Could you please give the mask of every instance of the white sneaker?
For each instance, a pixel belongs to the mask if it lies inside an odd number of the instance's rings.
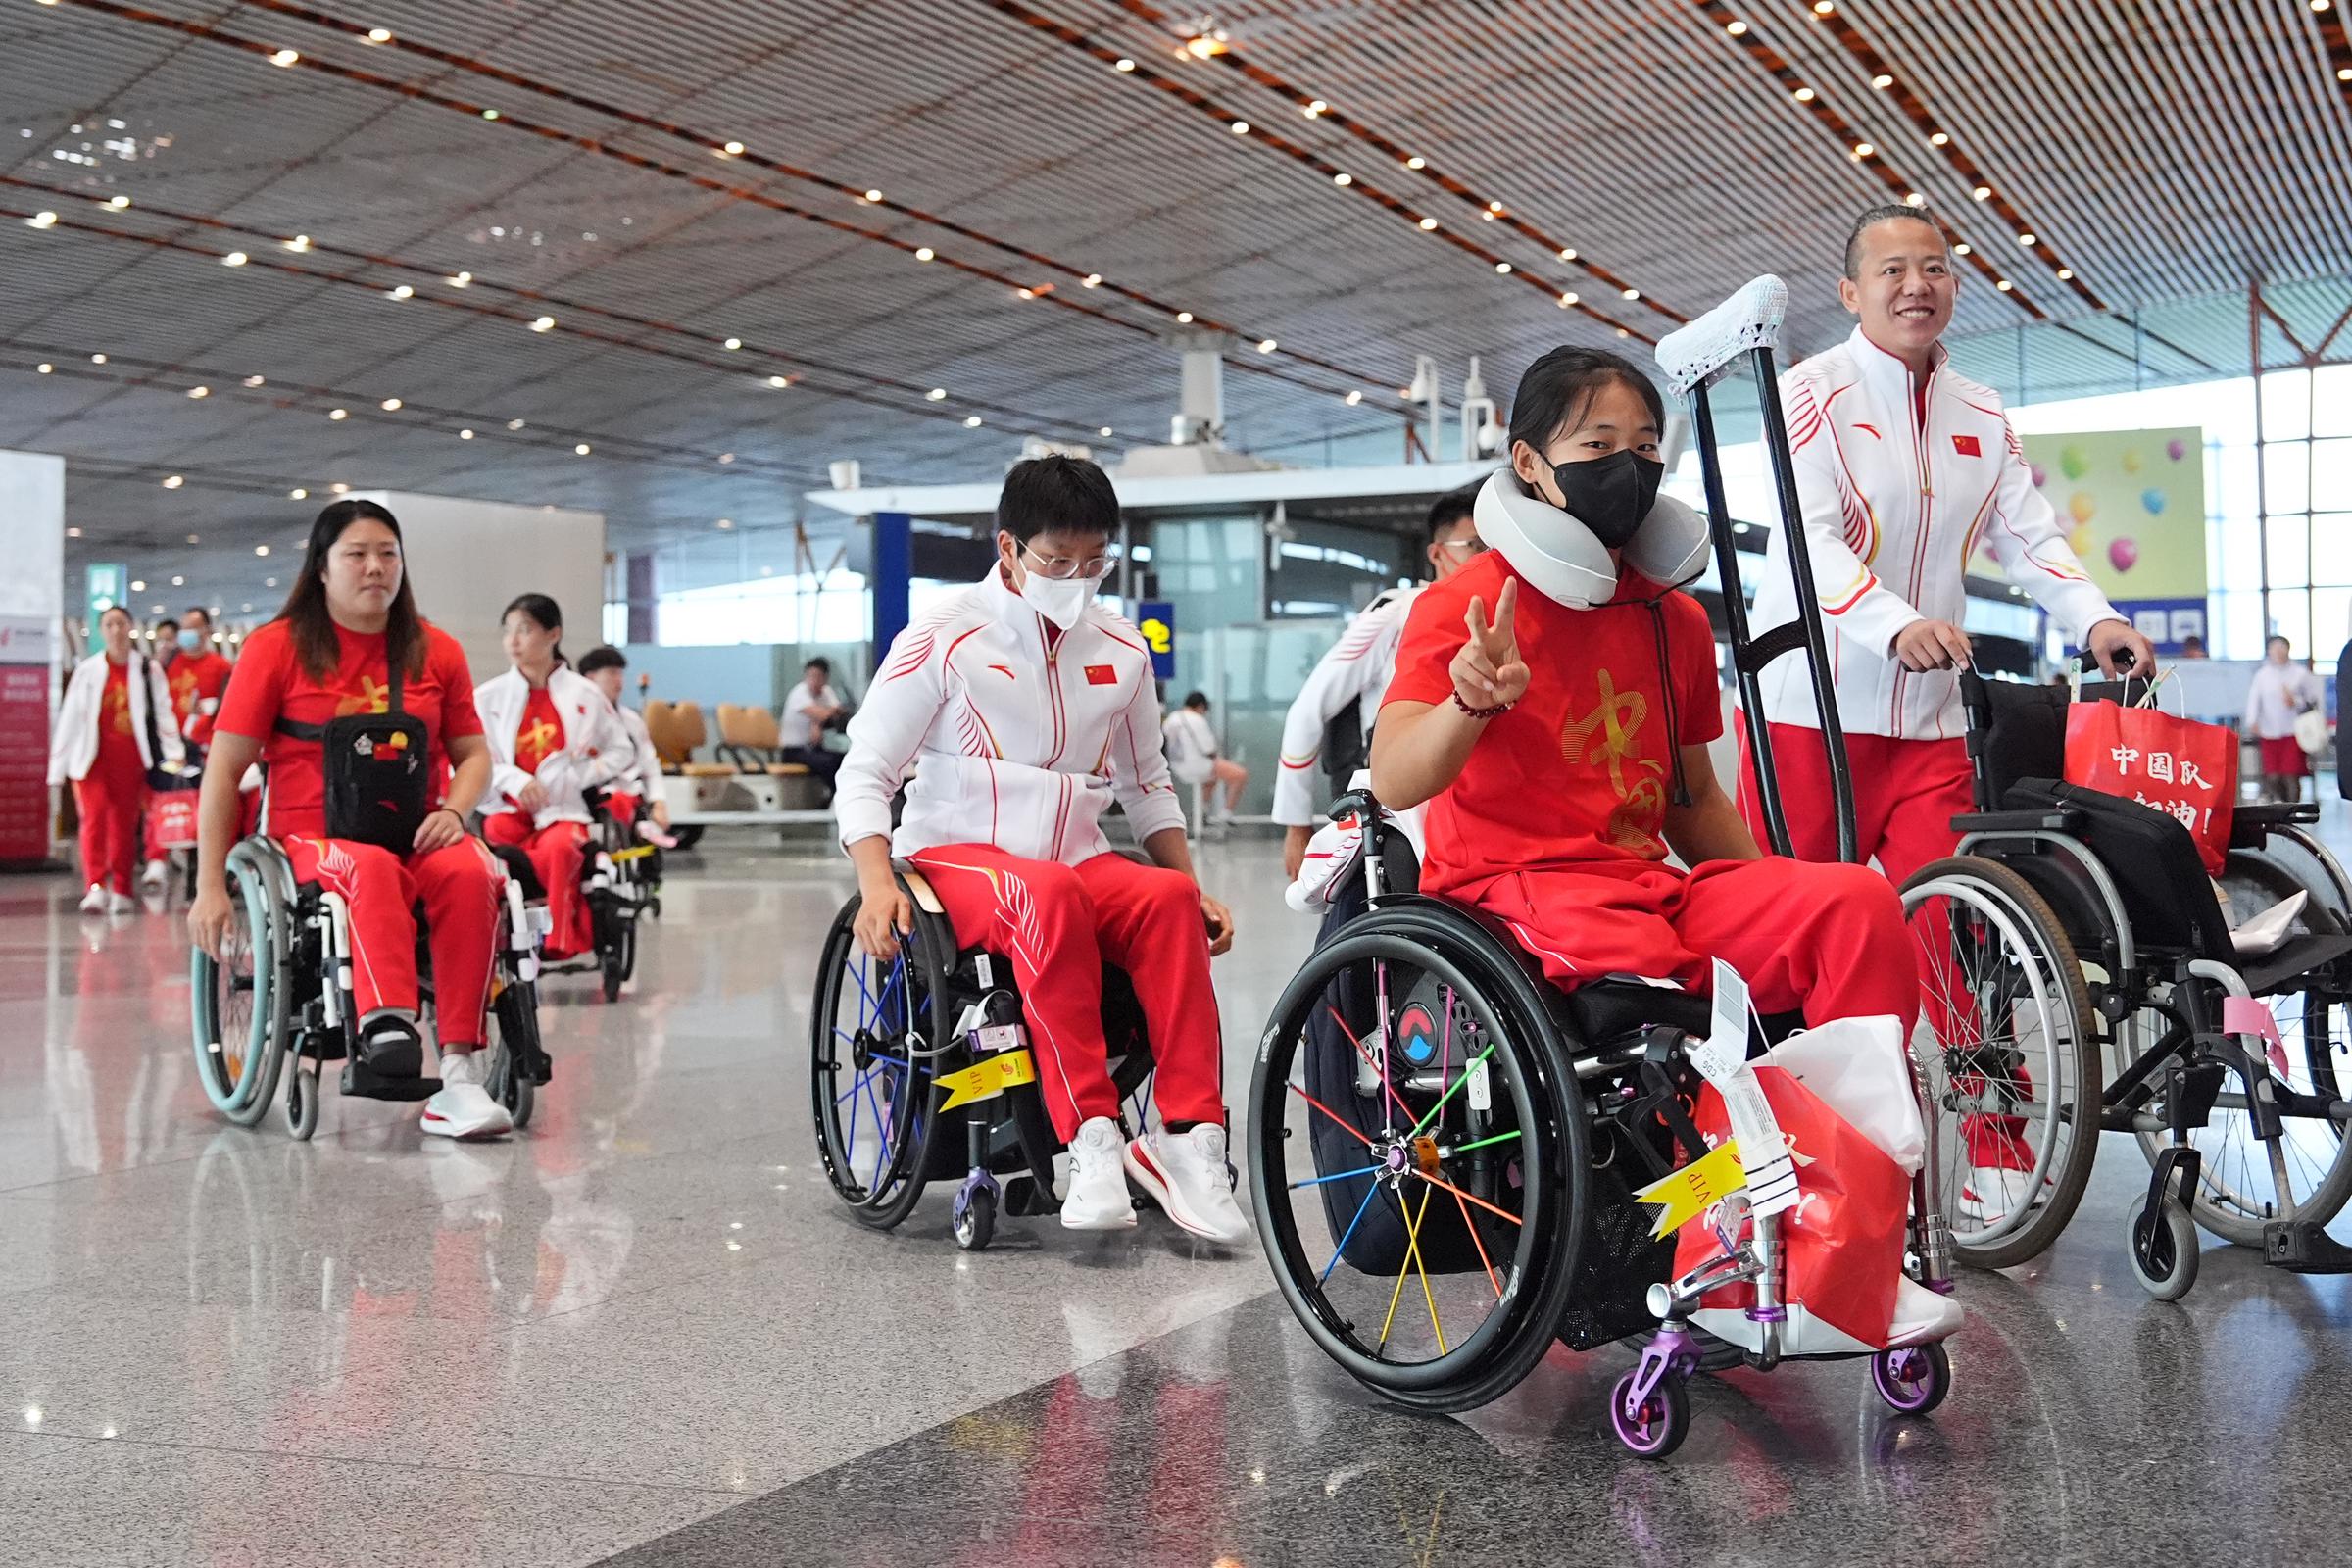
[[[1179,1136],[1163,1132],[1133,1142],[1126,1151],[1125,1163],[1130,1177],[1157,1201],[1175,1223],[1190,1233],[1217,1242],[1235,1246],[1247,1240],[1252,1228],[1236,1201],[1226,1163],[1226,1138],[1221,1126],[1203,1123]]]
[[[1978,1166],[1969,1168],[1959,1191],[1956,1207],[1960,1215],[1987,1227],[1999,1223],[2027,1200],[2033,1172],[1994,1166]],[[2046,1201],[2046,1182],[2044,1194],[2034,1201]]]
[[[111,914],[130,913],[136,910],[137,906],[131,895],[124,893],[109,893],[107,897],[107,911]]]
[[[420,1125],[425,1134],[464,1139],[493,1138],[513,1131],[511,1113],[482,1088],[481,1051],[443,1054],[439,1064],[443,1087],[424,1102]]]
[[[151,888],[161,888],[165,883],[169,873],[169,867],[165,859],[155,858],[147,861],[141,871],[139,880],[142,885]]]
[[[101,884],[91,884],[79,902],[78,907],[81,912],[90,913],[103,913],[106,907],[108,897],[107,889]]]
[[[1956,1299],[1928,1289],[1905,1275],[1899,1279],[1886,1348],[1896,1348],[1943,1340],[1964,1324],[1964,1312]]]
[[[1066,1194],[1061,1206],[1061,1220],[1067,1230],[1098,1231],[1132,1228],[1137,1222],[1121,1162],[1126,1144],[1114,1119],[1097,1116],[1084,1122],[1070,1144],[1070,1164]]]

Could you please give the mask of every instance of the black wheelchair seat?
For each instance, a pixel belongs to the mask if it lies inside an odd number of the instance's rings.
[[[486,845],[501,862],[508,874],[521,889],[526,902],[545,901],[547,893],[526,854],[518,847],[494,843],[484,840]]]
[[[1603,979],[1561,993],[1560,1010],[1578,1041],[1585,1046],[1596,1046],[1635,1034],[1651,1027],[1671,1026],[1703,1040],[1711,1023],[1711,1004],[1707,996],[1674,987],[1654,985],[1636,979]]]

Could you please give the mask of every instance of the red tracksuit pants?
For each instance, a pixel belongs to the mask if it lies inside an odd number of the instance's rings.
[[[1045,1102],[1058,1136],[1067,1143],[1084,1120],[1120,1114],[1102,1025],[1102,967],[1106,960],[1130,976],[1145,1015],[1156,1070],[1153,1098],[1165,1124],[1221,1123],[1220,1040],[1199,887],[1181,872],[1141,865],[1109,852],[1073,866],[1012,857],[989,844],[930,848],[910,858],[933,886],[961,945],[985,947],[1011,959],[1037,1054]]]
[[[79,844],[85,885],[96,884],[125,896],[131,892],[141,841],[141,824],[148,793],[145,769],[134,748],[125,748],[127,759],[102,746],[86,776],[74,784],[80,823]]]
[[[1885,878],[1863,866],[1812,864],[1777,857],[1753,861],[1711,861],[1686,873],[1657,862],[1602,862],[1512,872],[1449,895],[1504,919],[1551,979],[1569,986],[1617,974],[1671,980],[1697,991],[1709,987],[1712,959],[1721,957],[1741,973],[1759,1013],[1801,1010],[1808,1027],[1848,1016],[1895,1015],[1907,1033],[1919,1014],[1920,990],[1898,899]]]
[[[591,922],[581,885],[589,830],[582,824],[559,821],[534,829],[528,816],[518,810],[487,815],[482,822],[483,835],[492,842],[523,850],[546,892],[551,929],[544,948],[545,957],[558,961],[583,953],[593,945]]]
[[[385,1008],[418,1009],[420,997],[416,957],[416,930],[413,906],[422,904],[435,982],[437,1037],[443,1049],[474,1049],[483,1043],[482,1021],[494,956],[497,909],[503,876],[490,853],[471,836],[438,850],[403,858],[375,846],[340,840],[290,837],[282,841],[299,881],[316,884],[340,896],[348,906],[355,1001],[361,1019]]]

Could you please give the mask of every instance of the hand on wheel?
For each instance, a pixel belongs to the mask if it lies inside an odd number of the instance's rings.
[[[224,887],[199,888],[187,915],[187,927],[192,945],[217,962],[220,960],[222,947],[233,912],[229,897]]]
[[[854,934],[860,949],[875,959],[887,962],[897,958],[901,937],[911,932],[913,908],[911,901],[894,884],[886,889],[861,890],[861,905],[854,923]]]

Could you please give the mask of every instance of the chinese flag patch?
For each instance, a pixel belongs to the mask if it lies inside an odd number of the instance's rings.
[[[1116,685],[1115,667],[1107,664],[1088,664],[1085,668],[1086,677],[1090,685]]]
[[[1975,435],[1955,434],[1952,439],[1955,450],[1958,455],[1970,457],[1982,457],[1979,439]]]

